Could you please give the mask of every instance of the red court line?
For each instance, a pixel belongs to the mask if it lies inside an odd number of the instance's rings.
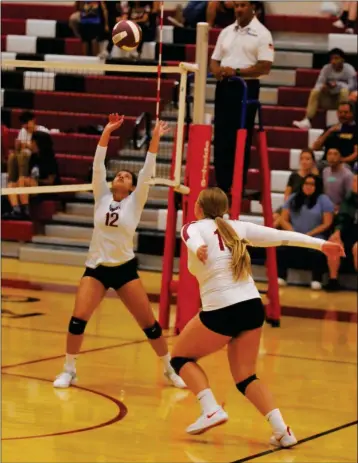
[[[2,438],[3,441],[18,440],[32,439],[39,438],[51,437],[69,434],[73,434],[97,429],[105,427],[114,424],[119,421],[123,419],[126,415],[128,411],[127,407],[120,401],[115,398],[104,393],[87,388],[79,386],[71,386],[71,387],[88,392],[95,394],[108,400],[115,404],[118,410],[116,416],[109,420],[105,422],[95,425],[66,431],[62,431],[44,434],[25,436]],[[21,378],[32,379],[52,383],[52,380],[47,379],[33,376],[3,372],[3,374],[7,375]]]
[[[281,306],[281,315],[286,316],[323,320],[333,320],[339,322],[343,322],[358,323],[357,312],[341,311],[336,311],[314,308],[305,308],[289,306]],[[54,283],[33,283],[26,280],[21,280],[6,278],[2,280],[2,287],[24,289],[29,289],[41,291],[46,291],[75,294],[77,290],[77,286],[73,285],[66,285]],[[151,293],[148,295],[150,302],[155,303],[159,302],[160,295]],[[105,297],[117,297],[116,293],[113,291],[108,291]],[[176,304],[176,296],[171,296],[171,304]]]

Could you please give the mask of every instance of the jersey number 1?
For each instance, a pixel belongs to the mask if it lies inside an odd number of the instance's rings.
[[[224,243],[222,238],[219,232],[219,230],[217,230],[213,233],[218,236],[219,247],[221,251],[224,251],[225,249]]]
[[[105,225],[108,226],[114,227],[118,227],[118,224],[117,224],[119,217],[118,213],[114,212],[110,213],[109,211],[107,214],[106,212],[106,220]]]

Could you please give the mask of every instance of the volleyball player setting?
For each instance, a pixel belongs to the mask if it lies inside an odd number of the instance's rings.
[[[132,21],[126,20],[122,20],[117,23],[114,27],[112,31],[112,40],[114,45],[125,51],[132,51],[136,49],[139,45],[142,39],[142,30],[140,26],[136,23]]]

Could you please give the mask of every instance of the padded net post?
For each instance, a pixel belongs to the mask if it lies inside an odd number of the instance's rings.
[[[194,213],[194,206],[197,198],[201,190],[207,188],[208,184],[210,159],[212,132],[212,125],[198,125],[194,124],[190,126],[187,159],[187,164],[188,182],[190,189],[190,195],[184,197],[183,214],[183,225],[196,220]],[[200,298],[198,284],[196,278],[189,273],[187,265],[187,248],[182,241],[180,253],[180,275],[177,298],[177,313],[175,329],[179,333],[191,319],[197,314],[200,307]]]

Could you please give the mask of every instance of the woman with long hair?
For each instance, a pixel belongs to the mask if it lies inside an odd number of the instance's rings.
[[[137,262],[133,249],[134,235],[147,200],[151,178],[154,172],[160,138],[168,132],[167,124],[161,121],[156,123],[144,165],[137,178],[132,172],[124,170],[118,172],[112,183],[112,192],[108,187],[106,179],[105,157],[111,133],[120,128],[125,118],[116,114],[111,114],[102,134],[94,158],[92,183],[95,202],[94,213],[94,228],[85,270],[77,291],[74,310],[69,323],[67,338],[66,357],[63,371],[54,382],[54,387],[65,388],[77,382],[76,361],[82,344],[87,323],[105,296],[108,289],[112,287],[140,326],[158,357],[162,360],[164,367],[164,375],[175,386],[181,388],[186,387],[181,378],[176,374],[171,366],[167,343],[163,336],[160,324],[156,321],[148,298],[137,272]]]
[[[188,434],[200,434],[227,421],[229,416],[217,402],[209,385],[208,378],[203,370],[196,362],[203,357],[211,354],[227,346],[228,358],[232,375],[238,389],[270,423],[273,433],[271,443],[277,446],[289,447],[298,442],[291,430],[286,424],[270,392],[263,382],[256,377],[256,366],[262,329],[265,317],[264,308],[258,291],[253,281],[248,246],[266,247],[283,245],[313,248],[321,251],[327,255],[338,257],[344,253],[341,245],[293,232],[282,231],[237,220],[224,220],[224,215],[228,210],[228,198],[220,188],[209,188],[200,193],[195,206],[195,214],[198,221],[184,226],[182,230],[182,238],[188,248],[188,269],[198,279],[203,310],[189,322],[180,334],[173,350],[171,364],[197,398],[202,410],[202,414],[197,421],[187,428]]]
[[[290,197],[283,206],[281,217],[281,226],[284,230],[300,232],[317,238],[324,239],[332,226],[334,213],[334,205],[327,195],[323,194],[323,182],[321,178],[309,173],[304,178],[299,190]],[[311,289],[318,290],[322,289],[322,279],[326,264],[325,260],[322,254],[312,249],[302,250],[282,248],[278,250],[278,274],[280,286],[286,286],[287,275],[290,264],[294,263],[299,267],[308,265],[312,270]]]

